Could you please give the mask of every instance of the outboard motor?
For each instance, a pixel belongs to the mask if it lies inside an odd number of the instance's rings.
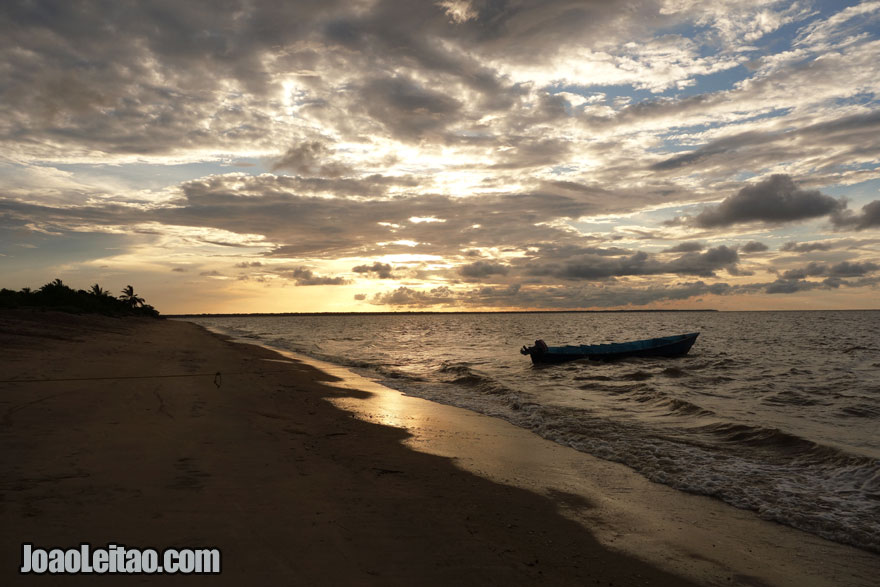
[[[537,339],[533,347],[528,347],[524,345],[520,352],[524,355],[541,354],[547,351],[548,347],[544,341],[540,339]]]

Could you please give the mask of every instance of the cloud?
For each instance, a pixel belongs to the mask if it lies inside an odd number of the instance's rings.
[[[791,294],[804,291],[809,291],[819,289],[829,290],[838,289],[841,287],[876,287],[877,283],[880,282],[880,278],[874,277],[870,277],[848,280],[838,277],[833,276],[820,281],[813,281],[795,278],[781,278],[774,282],[765,285],[763,292],[770,294]]]
[[[366,110],[372,118],[382,123],[397,139],[409,141],[419,140],[430,133],[438,133],[451,123],[462,107],[461,102],[440,91],[426,87],[415,81],[399,75],[394,77],[378,78],[368,81],[361,89]]]
[[[766,286],[764,291],[769,294],[790,294],[802,291],[814,289],[820,285],[815,282],[795,279],[781,279]]]
[[[708,250],[704,253],[690,252],[669,261],[660,261],[642,250],[627,256],[608,257],[591,254],[580,255],[561,265],[551,263],[527,270],[530,275],[547,275],[572,280],[603,280],[626,276],[673,274],[706,277],[715,276],[717,270],[724,269],[735,272],[739,258],[736,250],[723,245]]]
[[[187,234],[197,234],[201,242],[218,242],[238,246],[260,246],[271,250],[271,256],[284,258],[356,256],[363,257],[386,255],[398,252],[456,256],[475,247],[521,247],[530,244],[558,243],[554,247],[573,245],[584,240],[554,223],[561,218],[577,218],[595,209],[593,204],[569,196],[535,193],[489,195],[462,199],[436,195],[409,195],[378,199],[310,196],[297,193],[299,184],[293,177],[231,175],[213,176],[182,184],[180,198],[162,204],[138,207],[99,202],[88,206],[70,207],[43,206],[0,199],[0,210],[8,217],[39,226],[77,228],[84,225],[109,227],[149,225],[153,235],[173,227],[186,227]],[[416,222],[412,218],[443,218],[446,222]],[[236,235],[250,235],[245,239],[235,240]]]
[[[840,211],[845,207],[845,203],[815,190],[801,190],[788,175],[776,174],[756,184],[743,187],[736,195],[726,197],[720,204],[706,208],[692,219],[692,223],[701,228],[725,227],[748,222],[783,223],[810,219],[824,216]]]
[[[717,270],[724,268],[730,271],[734,270],[739,259],[737,250],[721,244],[721,246],[709,249],[703,253],[687,253],[676,259],[662,265],[663,272],[706,277],[714,276]]]
[[[809,276],[844,277],[860,277],[876,271],[880,269],[880,265],[872,262],[854,262],[844,261],[833,265],[829,265],[816,262],[812,262],[802,268],[785,271],[782,275],[782,279],[803,279]]]
[[[857,160],[866,161],[880,153],[880,149],[871,138],[880,130],[880,112],[867,111],[818,122],[795,118],[789,122],[789,128],[781,132],[776,125],[767,124],[766,128],[733,133],[729,129],[725,135],[693,150],[664,159],[651,165],[650,169],[661,172],[670,171],[677,172],[686,167],[692,172],[700,170],[746,168],[762,168],[782,160],[802,159],[805,155],[823,157],[825,169],[834,164],[846,164],[845,159],[851,164]],[[651,112],[652,108],[646,105],[625,114],[630,117],[661,113],[672,114],[674,108],[680,111],[718,99],[703,95],[671,104],[659,103],[653,107],[656,113]]]
[[[704,250],[705,246],[703,243],[696,241],[687,241],[679,244],[675,246],[665,249],[664,252],[692,252]]]
[[[184,184],[182,197],[171,206],[147,212],[128,210],[132,216],[150,216],[162,223],[191,226],[208,226],[241,233],[256,231],[275,245],[273,256],[294,257],[313,255],[332,257],[348,254],[355,256],[385,255],[397,249],[411,253],[413,248],[395,242],[431,243],[432,254],[457,254],[461,249],[476,246],[507,246],[533,242],[568,242],[577,240],[573,234],[549,224],[561,217],[577,218],[595,209],[592,203],[565,196],[533,193],[489,195],[469,198],[454,198],[437,195],[403,195],[392,198],[376,199],[310,196],[297,193],[299,184],[291,178],[266,176],[254,177],[232,174],[228,176],[216,176]],[[446,222],[412,222],[410,218],[443,218]],[[82,214],[86,211],[71,211],[70,214]]]
[[[819,282],[781,279],[767,283],[761,282],[732,285],[724,282],[707,283],[702,280],[661,285],[655,284],[639,287],[628,284],[586,285],[581,287],[525,286],[518,288],[515,295],[508,295],[504,300],[508,306],[542,308],[592,308],[638,306],[646,306],[669,300],[686,300],[708,295],[720,296],[751,295],[758,293],[789,294],[816,289],[835,289],[841,287],[855,287],[874,286],[880,279],[871,277],[847,281],[833,276]],[[481,288],[459,293],[459,305],[481,305],[490,299],[481,296]],[[495,299],[495,303],[502,303],[501,292],[496,288],[489,288]]]
[[[518,307],[552,309],[598,308],[629,306],[644,306],[668,300],[682,300],[705,295],[727,296],[738,292],[741,288],[724,283],[707,284],[703,281],[693,281],[660,286],[633,287],[629,286],[587,285],[576,287],[563,287],[514,284],[504,287],[488,287],[482,286],[453,290],[447,287],[424,290],[402,287],[392,291],[374,295],[369,301],[373,304],[425,309],[435,307]]]
[[[288,170],[300,175],[328,177],[333,178],[353,174],[352,168],[337,162],[329,161],[334,153],[326,145],[317,141],[311,141],[291,146],[285,154],[272,165],[272,170]]]
[[[497,154],[497,161],[490,166],[494,169],[522,169],[526,168],[561,164],[572,150],[571,144],[567,141],[554,138],[542,138],[508,137],[499,147]]]
[[[393,279],[392,267],[390,264],[382,263],[377,261],[370,265],[360,265],[352,268],[353,272],[375,277],[379,279]]]
[[[345,285],[351,282],[342,277],[333,277],[316,275],[311,269],[304,267],[298,267],[280,273],[281,276],[294,281],[297,286],[334,285]]]
[[[730,151],[746,146],[752,146],[773,140],[772,136],[762,133],[752,131],[720,139],[710,144],[690,152],[675,156],[652,165],[651,168],[658,171],[675,170],[701,162],[705,161],[715,155],[726,154]]]
[[[831,218],[834,225],[839,228],[851,228],[855,230],[863,230],[876,227],[880,227],[880,200],[876,200],[865,205],[859,214],[855,214],[850,211],[841,210],[835,213]]]
[[[474,278],[479,279],[494,275],[505,275],[510,271],[510,266],[500,263],[489,261],[480,260],[475,262],[461,266],[458,270],[459,274],[467,278]]]
[[[750,241],[741,247],[742,252],[747,253],[751,253],[767,251],[769,248],[767,245],[758,241]]]
[[[795,241],[788,241],[780,249],[780,251],[793,252],[803,252],[824,251],[832,249],[835,246],[831,243],[825,242],[815,242],[799,243]]]
[[[859,28],[850,23],[854,19],[858,19],[863,27],[867,18],[876,23],[878,19],[877,14],[880,9],[880,4],[869,1],[845,8],[826,19],[813,22],[803,28],[794,43],[795,46],[806,45],[812,45],[822,49],[828,49],[832,41],[843,39],[847,36],[857,34]]]
[[[371,303],[378,305],[407,306],[417,306],[422,307],[436,305],[451,305],[455,302],[456,297],[452,290],[446,286],[441,286],[433,288],[429,290],[416,290],[406,286],[402,286],[392,291],[384,293],[376,293],[371,299]]]

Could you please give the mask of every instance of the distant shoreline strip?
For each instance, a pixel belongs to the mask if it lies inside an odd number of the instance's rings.
[[[716,309],[634,309],[632,310],[515,310],[493,311],[393,311],[371,312],[292,312],[270,313],[207,313],[163,314],[164,318],[218,317],[284,316],[358,316],[399,315],[481,315],[504,314],[589,314],[612,313],[659,313],[663,312],[692,313],[720,312]]]

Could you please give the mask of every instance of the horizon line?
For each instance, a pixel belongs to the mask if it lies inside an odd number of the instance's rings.
[[[575,313],[657,313],[664,312],[687,313],[714,312],[821,312],[837,311],[846,312],[871,311],[880,311],[880,308],[853,308],[851,309],[823,309],[781,310],[777,309],[739,310],[697,309],[635,309],[589,310],[465,310],[443,311],[432,310],[392,311],[359,311],[295,312],[248,312],[186,313],[162,314],[163,317],[172,318],[201,317],[287,316],[322,316],[337,315],[341,316],[374,315],[461,315],[484,314],[552,314]]]
[[[458,310],[446,311],[432,310],[392,311],[342,311],[310,312],[234,312],[163,314],[164,317],[174,318],[181,317],[215,316],[219,317],[236,316],[286,316],[290,315],[303,316],[338,315],[414,315],[477,314],[544,314],[567,313],[644,313],[667,312],[718,312],[718,309],[633,309],[631,310]]]

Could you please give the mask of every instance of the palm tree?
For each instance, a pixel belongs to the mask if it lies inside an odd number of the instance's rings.
[[[95,296],[101,298],[108,295],[108,292],[102,288],[99,284],[95,283],[90,289],[90,293]]]
[[[66,286],[65,286],[60,278],[56,278],[51,282],[44,285],[39,290],[45,292],[59,291],[65,289],[70,289]]]
[[[144,304],[144,299],[136,295],[134,292],[133,286],[127,285],[122,291],[122,295],[118,297],[121,299],[121,300],[132,308],[136,307]]]

